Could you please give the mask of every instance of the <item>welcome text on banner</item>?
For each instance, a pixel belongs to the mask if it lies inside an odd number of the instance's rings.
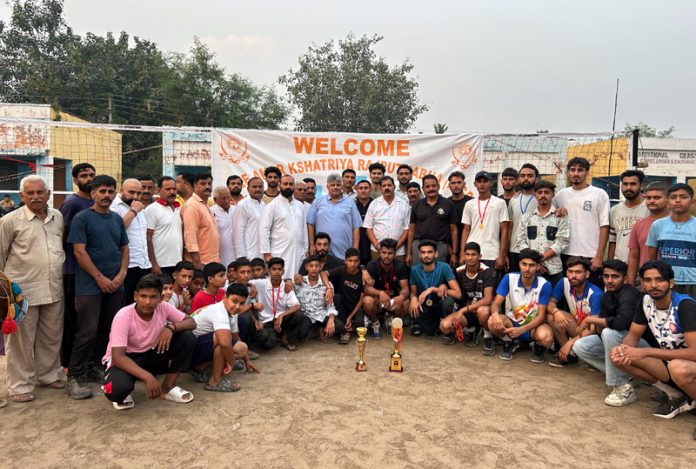
[[[246,182],[254,176],[263,178],[264,169],[269,166],[277,166],[282,173],[294,176],[296,181],[308,177],[314,178],[318,185],[324,185],[329,174],[338,173],[350,168],[356,171],[359,180],[367,178],[369,165],[376,162],[384,164],[389,175],[395,177],[398,165],[407,164],[414,168],[413,179],[418,182],[427,174],[434,174],[440,181],[441,187],[446,188],[446,176],[457,169],[466,175],[466,192],[475,194],[474,177],[477,171],[482,169],[483,136],[476,134],[429,135],[393,134],[317,133],[226,129],[213,131],[211,170],[217,185],[231,175],[239,175]]]

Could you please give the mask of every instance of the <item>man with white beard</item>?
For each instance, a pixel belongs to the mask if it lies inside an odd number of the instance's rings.
[[[238,257],[235,253],[232,238],[233,226],[232,222],[234,213],[236,207],[231,204],[231,194],[229,190],[226,186],[218,186],[214,188],[213,199],[215,203],[210,209],[215,219],[220,241],[220,261],[226,267]]]
[[[283,175],[280,181],[280,196],[276,198],[263,209],[259,223],[259,248],[267,263],[273,257],[279,257],[285,259],[285,275],[291,277],[298,273],[302,260],[307,252],[308,240],[306,226],[306,216],[302,204],[294,198],[294,178],[289,175]]]

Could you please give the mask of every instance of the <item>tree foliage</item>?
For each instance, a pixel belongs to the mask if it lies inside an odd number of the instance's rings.
[[[93,122],[142,125],[209,126],[276,129],[287,120],[288,111],[273,89],[259,87],[240,75],[228,72],[217,63],[212,52],[196,38],[187,54],[165,53],[155,43],[126,33],[99,35],[88,33],[82,37],[75,34],[65,21],[63,14],[63,0],[13,0],[11,19],[6,23],[0,22],[0,101],[52,104],[58,111],[66,111]],[[132,152],[161,144],[160,133],[124,133],[123,173],[127,177],[141,172],[157,174],[161,171],[161,149]]]
[[[634,129],[638,129],[641,137],[673,138],[676,130],[675,126],[670,126],[669,128],[659,131],[642,122],[638,122],[637,124],[626,123],[624,131],[628,133],[633,131]]]
[[[448,125],[443,123],[435,123],[433,126],[434,132],[437,134],[442,134],[446,133],[448,129]]]
[[[414,66],[407,61],[391,68],[382,57],[378,57],[373,48],[383,39],[379,36],[355,38],[351,33],[345,40],[331,41],[319,46],[313,45],[299,59],[299,67],[280,78],[280,83],[286,85],[290,100],[298,114],[296,126],[299,130],[312,131],[338,131],[384,133],[398,133],[407,131],[414,123],[419,114],[427,110],[426,106],[420,103],[418,96],[418,82],[410,76]]]

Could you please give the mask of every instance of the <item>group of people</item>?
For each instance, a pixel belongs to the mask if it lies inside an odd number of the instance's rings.
[[[634,386],[640,380],[658,388],[653,415],[667,419],[696,407],[696,222],[691,215],[693,191],[687,184],[644,183],[643,172],[628,169],[620,177],[624,200],[611,208],[607,193],[587,183],[590,165],[585,158],[573,158],[566,164],[570,186],[559,190],[530,163],[501,172],[501,196],[492,195],[493,174],[481,170],[475,177],[476,197],[466,194],[465,175],[457,170],[446,177],[451,197],[440,195],[441,181],[429,173],[418,184],[409,165],[400,165],[394,180],[380,163],[370,165],[368,179],[357,181],[354,169],[327,176],[326,195],[316,198],[317,182],[309,178],[299,181],[273,167],[244,184],[239,176],[229,176],[225,186],[213,187],[212,175],[180,173],[175,177],[125,179],[121,184],[84,162],[73,167],[72,176],[77,190],[56,210],[46,206],[50,195],[46,180],[34,174],[21,180],[22,207],[0,219],[0,280],[9,398],[16,402],[31,402],[35,384],[65,391],[75,400],[92,396],[90,381],[98,382],[117,410],[132,408],[135,380],[143,381],[149,395],[183,403],[193,401],[193,393],[177,385],[178,374],[186,370],[209,391],[232,392],[241,388],[232,378],[233,370],[260,371],[254,363],[259,351],[281,346],[292,352],[314,334],[323,342],[349,343],[356,326],[368,327],[371,337],[379,339],[394,317],[401,317],[412,336],[441,336],[444,345],[482,346],[482,354],[510,361],[520,346],[530,347],[532,362],[567,368],[580,360],[605,373],[610,392],[604,403],[619,407],[636,401]]]

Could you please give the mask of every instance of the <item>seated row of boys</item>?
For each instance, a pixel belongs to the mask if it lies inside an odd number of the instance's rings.
[[[338,334],[340,343],[348,343],[353,324],[371,324],[374,338],[379,336],[381,314],[413,318],[412,335],[443,333],[446,345],[461,341],[476,347],[480,329],[483,333],[485,355],[495,354],[495,337],[502,342],[501,360],[510,360],[521,342],[532,343],[532,362],[541,363],[555,340],[560,347],[552,364],[560,367],[583,360],[606,374],[606,384],[613,389],[604,402],[615,407],[630,404],[637,399],[629,377],[634,376],[665,392],[652,414],[668,418],[695,407],[696,347],[696,301],[672,291],[674,274],[669,264],[648,261],[639,271],[646,296],[625,281],[628,266],[620,260],[606,261],[602,270],[606,293],[589,282],[589,265],[581,258],[569,258],[565,276],[554,286],[536,272],[543,258],[537,251],[523,248],[518,258],[520,271],[506,274],[497,286],[496,271],[480,263],[480,247],[473,242],[465,246],[465,264],[454,272],[446,263],[438,262],[435,242],[422,242],[419,251],[421,263],[409,269],[396,258],[396,240],[382,241],[378,256],[362,272],[357,249],[348,249],[344,264],[328,258],[328,246],[323,246],[303,264],[304,276],[284,280],[284,260],[275,257],[268,262],[269,278],[252,279],[250,260],[240,259],[234,266],[234,282],[222,293],[219,289],[228,282],[227,271],[220,264],[206,265],[207,286],[191,299],[192,319],[184,315],[181,299],[194,275],[192,266],[183,262],[176,270],[171,303],[180,307],[158,306],[161,281],[148,275],[139,285],[134,304],[121,310],[115,320],[105,362],[109,365],[104,391],[118,409],[133,405],[130,396],[135,378],[145,381],[150,397],[161,396],[179,402],[190,402],[192,394],[175,386],[177,373],[191,362],[194,374],[212,391],[236,391],[240,387],[228,377],[237,360],[249,371],[257,371],[246,343],[256,343],[268,350],[278,341],[292,352],[317,324],[321,341]],[[148,316],[158,325],[146,334],[142,330]],[[160,387],[154,378],[156,372],[168,373]],[[147,346],[131,345],[129,339],[136,338]],[[186,330],[193,330],[192,339],[183,339]],[[193,360],[181,359],[188,354]]]

